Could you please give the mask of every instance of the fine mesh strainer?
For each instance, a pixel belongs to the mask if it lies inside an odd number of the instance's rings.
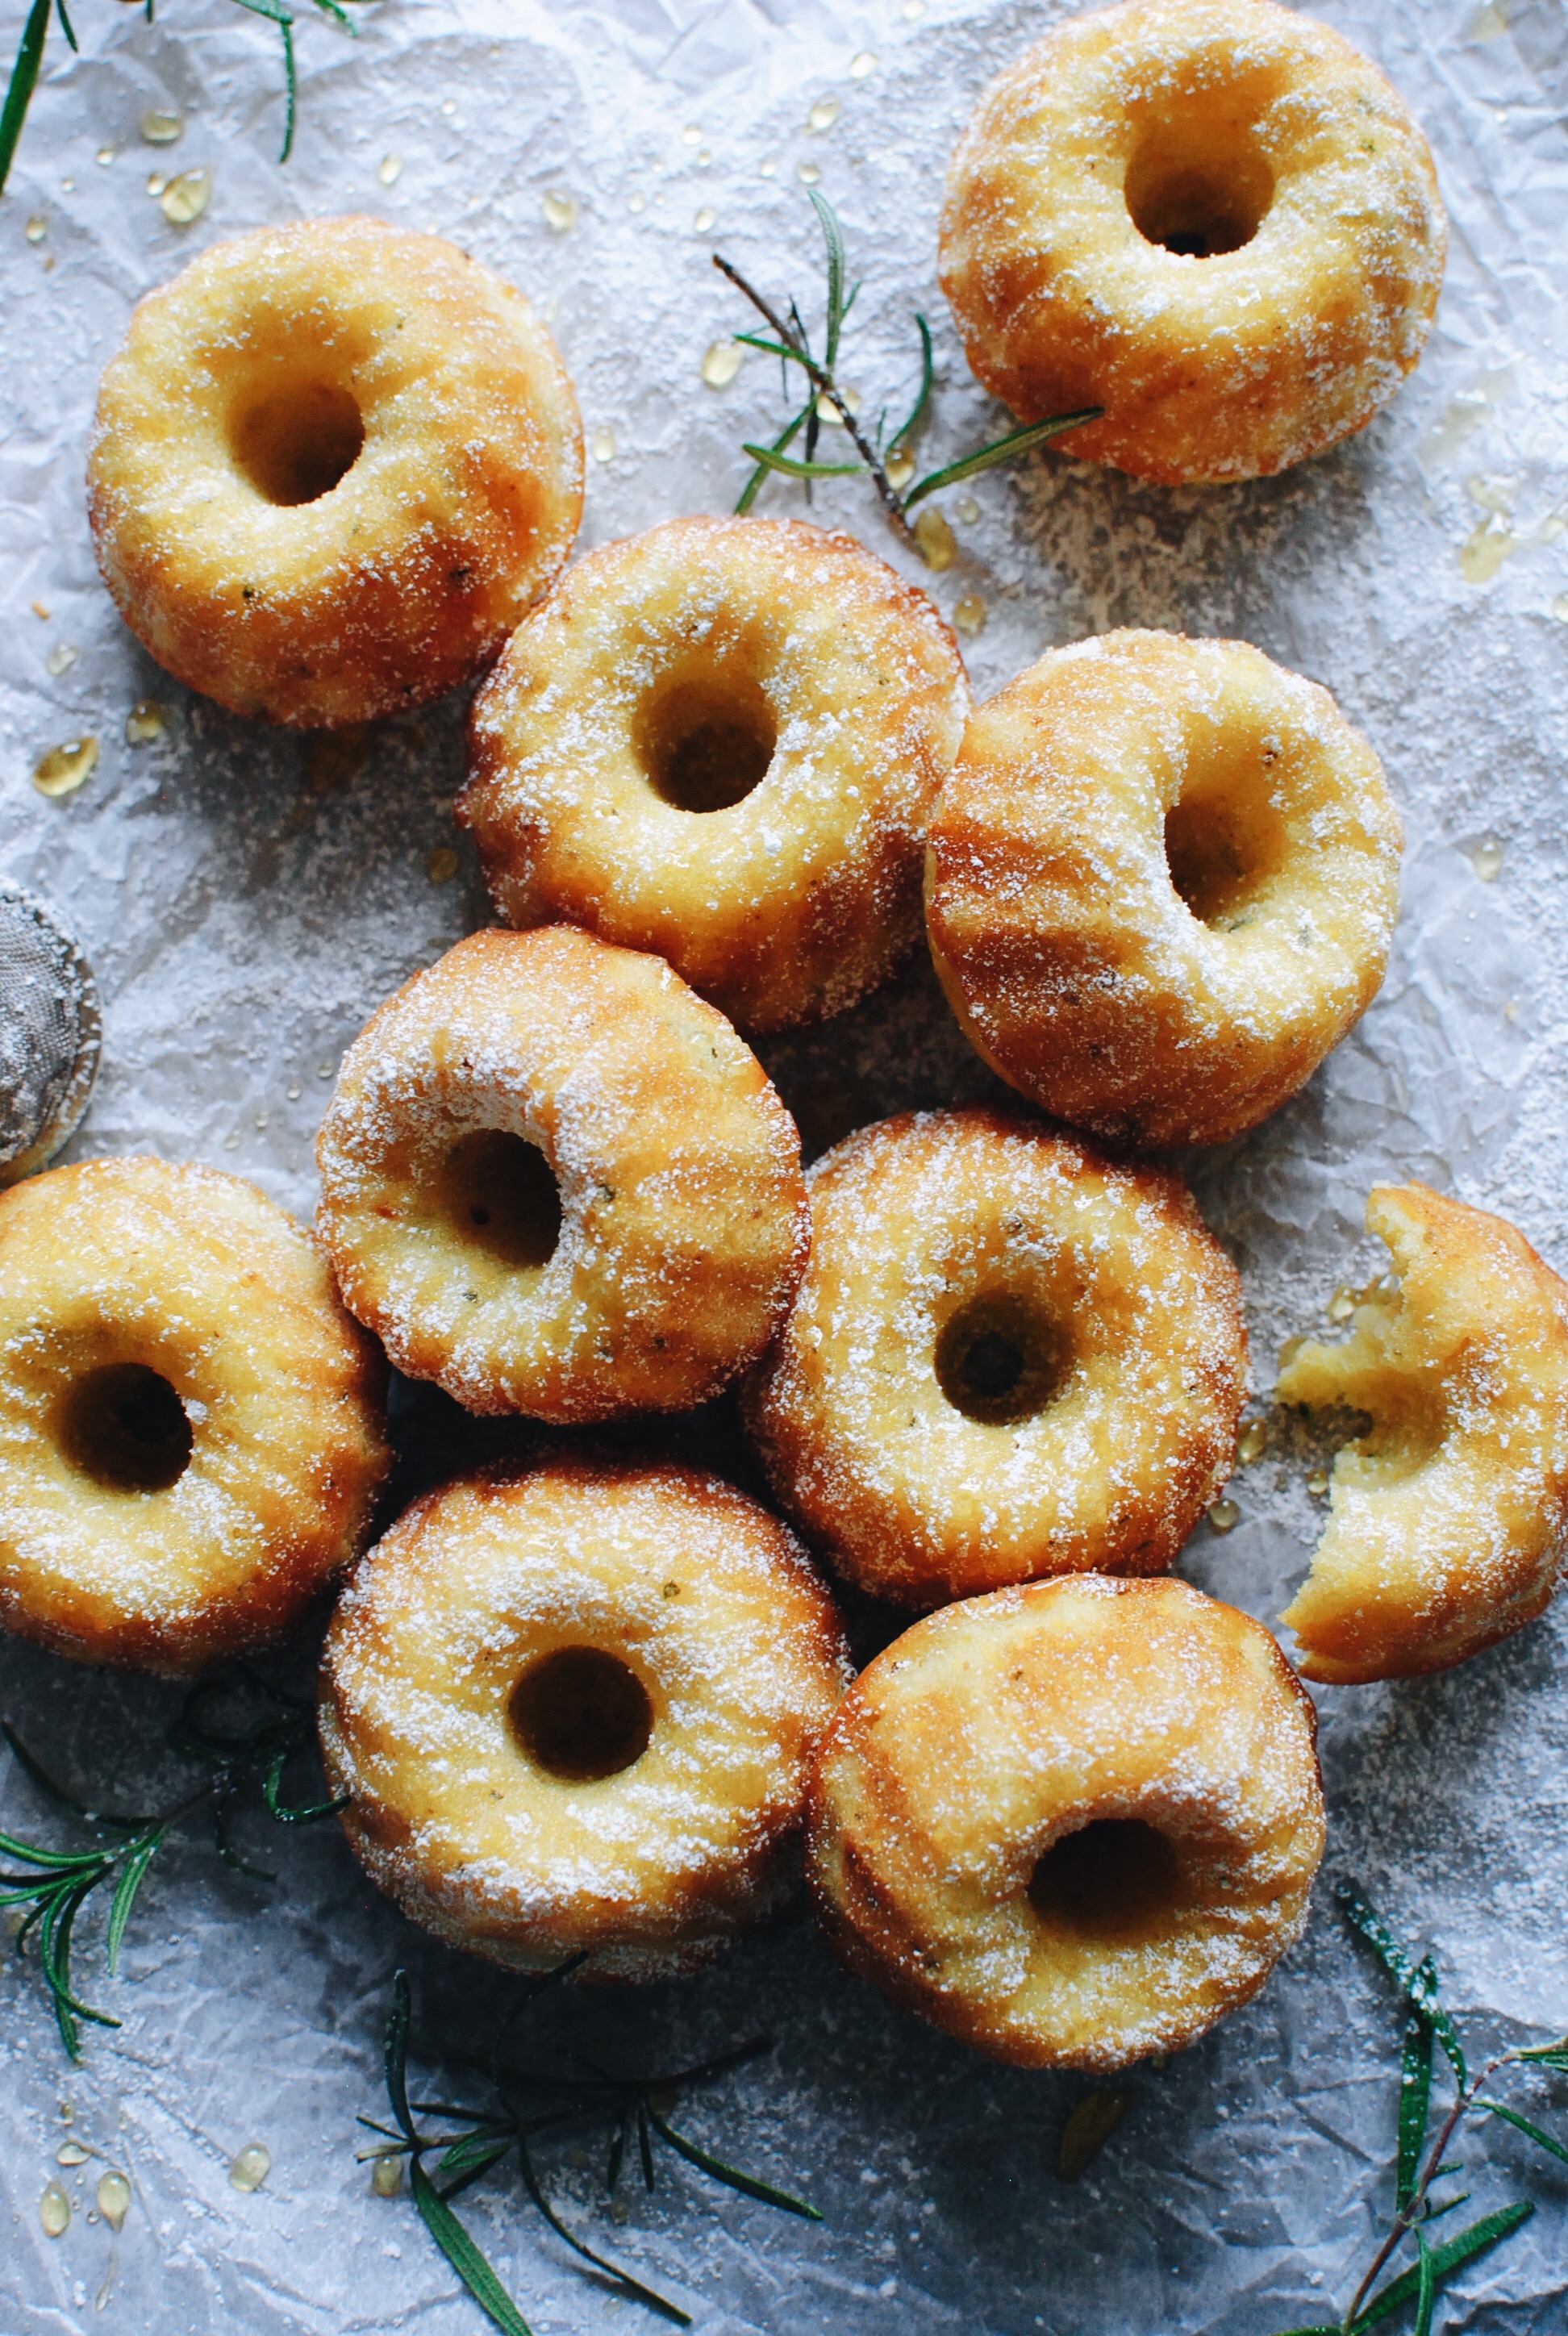
[[[93,973],[77,942],[47,903],[12,880],[0,877],[0,1185],[8,1185],[45,1164],[72,1134],[84,1113],[100,1060],[102,1029],[99,998]]]

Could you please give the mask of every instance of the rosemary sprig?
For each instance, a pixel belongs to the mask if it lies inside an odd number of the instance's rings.
[[[29,104],[40,73],[51,13],[57,15],[62,32],[73,54],[80,47],[63,0],[31,0],[0,116],[0,190],[3,194]],[[235,0],[235,4],[278,25],[284,54],[286,87],[286,122],[279,161],[287,161],[291,153],[297,112],[297,84],[293,28],[297,19],[282,0]],[[352,34],[356,30],[340,0],[312,0],[312,5]],[[150,24],[154,19],[155,0],[144,0],[143,16]]]
[[[532,2149],[537,2137],[591,2120],[609,2126],[606,2190],[613,2199],[634,2132],[645,2187],[656,2186],[655,2137],[703,2173],[750,2198],[810,2220],[821,2220],[816,2208],[706,2151],[668,2122],[674,2098],[685,2088],[711,2081],[771,2049],[771,2040],[761,2037],[689,2068],[646,2077],[615,2074],[569,2050],[565,2068],[525,2067],[503,2057],[512,2025],[586,1960],[579,1955],[524,1983],[491,2054],[482,2059],[451,2043],[417,2037],[413,2031],[407,1973],[397,1971],[384,2046],[384,2077],[394,2127],[361,2117],[359,2123],[383,2138],[360,2158],[407,2160],[412,2195],[427,2230],[471,2294],[505,2336],[531,2336],[527,2322],[450,2202],[515,2152],[524,2194],[556,2235],[624,2295],[681,2328],[690,2325],[690,2315],[628,2270],[589,2248],[564,2223],[545,2195]],[[495,2106],[481,2108],[409,2098],[407,2059],[411,2048],[425,2058],[482,2070],[490,2079]],[[433,2119],[441,2131],[422,2130],[415,2119]]]
[[[81,2059],[80,2021],[118,2028],[120,2020],[82,2001],[72,1986],[71,1958],[76,1920],[89,1899],[112,1883],[104,1941],[107,1971],[114,1976],[128,1922],[146,1873],[171,1831],[200,1808],[210,1811],[215,1848],[227,1864],[257,1879],[276,1878],[240,1858],[229,1839],[229,1817],[239,1799],[254,1790],[275,1822],[314,1823],[337,1812],[341,1800],[293,1807],[281,1801],[284,1767],[313,1737],[312,1708],[242,1666],[227,1677],[201,1682],[190,1691],[167,1738],[173,1750],[208,1767],[206,1780],[174,1805],[156,1815],[93,1810],[50,1776],[7,1723],[0,1730],[15,1760],[36,1787],[93,1832],[95,1840],[78,1850],[54,1850],[0,1831],[0,1854],[24,1869],[0,1873],[0,1907],[26,1906],[30,1909],[15,1937],[19,1952],[36,1932],[38,1960],[65,2050],[73,2062]],[[225,1698],[248,1701],[259,1709],[237,1728],[213,1724],[213,1706]]]
[[[786,387],[792,364],[805,373],[811,394],[770,445],[744,441],[743,449],[755,463],[735,508],[738,513],[749,512],[766,477],[772,472],[809,482],[814,479],[864,474],[871,476],[889,522],[907,546],[921,549],[907,513],[927,495],[1008,461],[1055,436],[1100,418],[1104,408],[1090,406],[1020,427],[925,476],[901,492],[890,479],[886,460],[893,451],[905,453],[930,404],[933,383],[932,339],[926,318],[915,313],[921,350],[921,377],[914,405],[890,442],[884,441],[885,408],[874,439],[862,429],[836,377],[842,328],[861,287],[857,284],[845,295],[845,255],[842,229],[833,208],[815,188],[807,190],[825,238],[826,285],[823,353],[819,359],[793,300],[787,321],[730,261],[716,251],[712,263],[746,297],[772,329],[772,339],[746,332],[734,336],[744,345],[777,358]],[[860,460],[829,464],[815,461],[817,431],[823,399],[839,417]],[[804,461],[786,453],[803,428],[807,432]]]
[[[1519,2200],[1483,2216],[1437,2245],[1427,2237],[1430,2224],[1466,2202],[1467,2191],[1436,2202],[1431,2192],[1437,2180],[1461,2171],[1446,2155],[1463,2120],[1474,2111],[1497,2117],[1562,2163],[1568,2163],[1568,2147],[1514,2108],[1489,2098],[1482,2089],[1505,2067],[1534,2065],[1568,2072],[1568,2036],[1535,2047],[1515,2047],[1495,2056],[1472,2078],[1456,2026],[1439,1999],[1436,1967],[1429,1954],[1416,1963],[1358,1890],[1343,1882],[1335,1890],[1346,1918],[1403,1993],[1406,2011],[1398,2127],[1395,2214],[1340,2320],[1285,2331],[1285,2336],[1361,2336],[1412,2302],[1416,2304],[1415,2336],[1430,2336],[1437,2297],[1449,2275],[1513,2234],[1534,2212],[1533,2201]],[[1441,2046],[1454,2078],[1454,2099],[1429,2146],[1427,2139],[1434,2043]],[[1417,2260],[1378,2289],[1375,2284],[1406,2238],[1416,2241]]]

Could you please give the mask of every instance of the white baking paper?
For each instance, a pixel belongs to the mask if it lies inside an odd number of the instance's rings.
[[[969,381],[934,278],[944,158],[982,84],[1061,9],[984,1],[376,0],[353,7],[357,38],[301,21],[298,147],[280,168],[281,70],[272,28],[222,0],[167,0],[159,15],[77,0],[81,59],[55,34],[0,220],[0,870],[51,897],[79,929],[104,993],[105,1064],[73,1157],[138,1149],[235,1168],[307,1215],[313,1135],[343,1046],[395,984],[485,915],[470,847],[448,825],[463,762],[460,706],[379,728],[363,769],[337,784],[298,739],[247,726],[172,686],[122,630],[96,578],[83,509],[83,461],[95,380],[137,297],[209,241],[259,222],[358,208],[453,235],[543,304],[577,384],[590,447],[585,544],[735,496],[740,443],[783,420],[775,369],[755,357],[720,392],[701,383],[704,349],[748,320],[709,251],[820,313],[819,235],[801,182],[810,170],[840,211],[861,293],[842,369],[872,413],[912,394],[917,307],[936,328],[940,392],[921,452],[934,465],[1005,423]],[[1241,636],[1329,685],[1382,754],[1409,827],[1402,924],[1382,998],[1301,1096],[1250,1140],[1193,1163],[1202,1205],[1243,1265],[1261,1410],[1281,1339],[1321,1326],[1329,1292],[1380,1267],[1359,1229],[1368,1183],[1413,1174],[1506,1212],[1559,1266],[1568,1260],[1564,798],[1568,414],[1568,29],[1558,0],[1335,0],[1321,12],[1384,64],[1430,133],[1454,228],[1446,289],[1422,367],[1362,436],[1274,482],[1173,493],[1048,455],[942,497],[959,557],[928,585],[946,612],[973,595],[989,619],[966,653],[982,695],[1052,644],[1125,622]],[[574,2141],[547,2162],[562,2210],[681,2299],[700,2331],[987,2336],[1260,2336],[1341,2311],[1390,2207],[1398,2008],[1334,1914],[1326,1882],[1350,1874],[1439,1969],[1478,2043],[1568,2027],[1565,1621],[1552,1616],[1456,1673],[1406,1686],[1320,1693],[1332,1843],[1310,1932],[1256,2003],[1169,2066],[1133,2072],[1124,2123],[1076,2187],[1054,2178],[1059,2129],[1082,2082],[998,2069],[907,2020],[836,1970],[803,1919],[696,1982],[584,2004],[568,2015],[601,2051],[645,2067],[768,2029],[776,2053],[686,2110],[692,2132],[816,2200],[821,2225],[784,2219],[675,2166],[612,2220]],[[220,1870],[200,1839],[159,1860],[112,1982],[89,1916],[77,1961],[83,1990],[123,2020],[65,2066],[32,1965],[0,1964],[0,2322],[6,2331],[467,2336],[483,2324],[403,2195],[373,2196],[353,2119],[380,2112],[379,2031],[399,1961],[453,2026],[487,2032],[508,1983],[425,1942],[371,1892],[331,1828],[295,1836],[258,1825],[247,1838],[276,1885]],[[919,971],[839,1023],[763,1048],[787,1096],[823,1135],[893,1108],[993,1092]],[[157,1806],[190,1773],[155,1751],[176,1690],[83,1672],[12,1644],[0,1650],[0,1707],[88,1794]],[[1530,2190],[1535,2221],[1455,2283],[1443,2327],[1543,2336],[1566,2324],[1563,2172],[1497,2126],[1464,2145],[1475,2214]],[[1237,1477],[1233,1532],[1200,1531],[1182,1562],[1190,1578],[1271,1621],[1303,1569],[1320,1516],[1302,1455],[1278,1450]],[[463,2207],[537,2331],[633,2330],[647,2316],[580,2273],[507,2183],[491,2179]],[[135,2195],[121,2236],[90,2214],[100,2163],[55,2167],[67,2130],[129,2172]],[[102,752],[79,793],[46,802],[29,783],[39,753],[90,731]],[[485,1442],[424,1398],[405,1415],[425,1475]],[[205,217],[169,226],[147,179],[203,166],[214,175]],[[911,573],[862,483],[815,503]],[[0,1819],[35,1836],[57,1822],[7,1765]],[[125,744],[127,711],[149,696],[170,709],[161,742]],[[273,2165],[254,2194],[229,2184],[232,2153],[259,2139]],[[63,2237],[44,2236],[37,2205],[54,2174],[77,2208]],[[1563,2126],[1568,2086],[1542,2078],[1515,2098]],[[148,108],[185,117],[177,146],[141,141]],[[458,876],[433,881],[431,855],[457,842]],[[803,511],[800,489],[771,486],[764,508]],[[576,224],[549,225],[544,198],[565,194]]]

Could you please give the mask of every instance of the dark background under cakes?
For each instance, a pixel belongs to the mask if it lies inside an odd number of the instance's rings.
[[[872,406],[903,397],[916,305],[932,314],[943,370],[931,461],[974,442],[998,417],[968,382],[932,279],[941,161],[981,83],[1057,11],[959,0],[907,23],[896,6],[687,5],[366,6],[355,46],[303,24],[301,142],[283,172],[269,30],[212,0],[185,0],[151,31],[121,9],[83,23],[84,61],[44,82],[0,217],[0,830],[5,870],[58,900],[83,935],[106,996],[106,1068],[73,1156],[140,1149],[236,1168],[307,1216],[311,1141],[342,1049],[382,997],[486,913],[466,842],[455,882],[428,879],[462,774],[461,707],[382,727],[346,783],[296,740],[245,726],[169,686],[121,630],[93,577],[79,492],[92,386],[135,297],[207,241],[259,220],[360,206],[450,232],[549,304],[592,433],[614,430],[615,458],[590,462],[585,543],[734,496],[737,446],[779,410],[760,360],[719,396],[698,384],[703,347],[740,319],[706,258],[716,242],[773,290],[815,291],[816,248],[795,164],[816,162],[866,280],[844,369]],[[1468,0],[1393,11],[1359,0],[1320,10],[1386,64],[1432,135],[1456,232],[1438,327],[1420,372],[1361,439],[1279,480],[1217,492],[1167,492],[1050,458],[978,482],[955,569],[928,581],[944,610],[977,592],[990,621],[966,655],[983,694],[1054,642],[1129,621],[1240,635],[1329,685],[1381,751],[1410,828],[1403,918],[1383,998],[1303,1095],[1248,1142],[1186,1164],[1245,1277],[1260,1411],[1278,1345],[1378,1264],[1359,1229],[1367,1184],[1414,1173],[1511,1214],[1556,1264],[1566,1260],[1563,796],[1568,534],[1467,583],[1458,552],[1485,516],[1466,482],[1505,480],[1524,533],[1564,499],[1568,33],[1550,0],[1512,0],[1504,33]],[[596,2202],[594,2170],[560,2155],[551,2182],[586,2229],[682,2298],[700,2330],[1261,2336],[1341,2306],[1388,2199],[1398,2014],[1319,1892],[1311,1929],[1259,2000],[1167,2068],[1134,2070],[1125,2122],[1076,2189],[1052,2175],[1062,2120],[1085,2082],[998,2069],[886,2009],[794,1918],[694,1983],[576,2000],[560,2015],[578,2039],[642,2066],[771,2031],[776,2052],[687,2111],[692,2131],[822,2206],[820,2228],[784,2220],[673,2167],[618,2228]],[[90,1922],[79,1961],[86,1994],[125,2020],[67,2070],[31,1965],[0,1968],[0,2321],[10,2331],[473,2331],[482,2324],[402,2198],[371,2196],[352,2119],[379,2111],[378,2049],[393,1968],[405,1961],[433,2023],[486,2035],[510,1996],[506,1979],[426,1942],[371,1891],[332,1828],[288,1835],[258,1824],[247,1837],[278,1885],[228,1874],[199,1840],[167,1851],[146,1886],[117,1983],[104,1981]],[[1326,1875],[1349,1872],[1438,1962],[1480,2039],[1566,2025],[1563,1622],[1554,1616],[1446,1679],[1320,1697],[1332,1832]],[[868,1117],[996,1093],[920,964],[850,1017],[758,1048],[815,1150]],[[179,1689],[73,1669],[13,1642],[0,1647],[0,1708],[78,1786],[138,1801],[174,1795],[190,1773],[158,1752]],[[1180,1570],[1271,1621],[1303,1569],[1320,1512],[1284,1438],[1232,1487],[1242,1522],[1223,1540],[1200,1528]],[[630,2328],[637,2312],[579,2275],[505,2183],[486,2182],[464,2208],[539,2331]],[[1457,2284],[1450,2329],[1558,2331],[1568,2197],[1535,2159],[1536,2221]],[[37,2226],[64,2102],[138,2183],[104,2315],[93,2312],[111,2240],[81,2212],[58,2243]],[[405,1490],[530,1433],[472,1421],[431,1391],[400,1387],[393,1413]],[[727,1403],[633,1434],[755,1483]],[[36,754],[84,728],[102,735],[102,762],[78,796],[48,804],[26,784]],[[180,236],[141,190],[149,169],[214,166],[209,214]],[[1470,2150],[1475,2213],[1522,2193],[1524,2160],[1493,2135]],[[817,506],[888,553],[869,493],[852,482]],[[122,745],[124,712],[150,694],[173,709],[161,745]],[[2,1771],[0,1822],[35,1833],[50,1821],[24,1779]],[[173,157],[137,143],[143,106],[190,112]],[[255,2137],[275,2164],[253,2197],[227,2185],[229,2157]],[[560,186],[579,200],[577,228],[552,236],[540,201]],[[1490,834],[1505,846],[1498,881],[1478,881],[1469,854]],[[863,1606],[851,1619],[862,1653],[891,1626]],[[801,125],[829,90],[843,111],[822,136]],[[54,678],[44,660],[63,639],[81,656]],[[307,1644],[278,1674],[309,1679]]]

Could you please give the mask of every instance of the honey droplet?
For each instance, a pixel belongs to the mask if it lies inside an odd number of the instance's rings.
[[[117,151],[112,145],[105,145],[97,150],[95,160],[100,167],[110,167],[115,159]]]
[[[614,459],[617,450],[617,443],[613,429],[602,425],[593,432],[591,442],[591,451],[596,462],[608,462]]]
[[[61,2144],[56,2153],[56,2164],[66,2166],[76,2166],[87,2162],[92,2154],[88,2148],[75,2139],[67,2139]]]
[[[243,2146],[231,2162],[229,2175],[230,2185],[238,2190],[246,2193],[254,2192],[266,2179],[272,2163],[268,2150],[258,2141]]]
[[[799,181],[808,186],[819,183],[822,176],[820,166],[809,160],[803,160],[797,165],[796,174]]]
[[[142,141],[154,146],[165,146],[178,142],[183,134],[185,124],[183,117],[176,112],[161,109],[148,109],[141,118],[140,131]]]
[[[1329,1475],[1319,1466],[1310,1471],[1305,1480],[1308,1492],[1317,1497],[1328,1493],[1329,1483]]]
[[[40,2223],[46,2235],[52,2238],[61,2237],[69,2226],[72,2216],[72,2209],[68,2196],[57,2180],[52,2179],[44,2188],[40,2201],[39,2213]]]
[[[684,142],[689,146],[696,146],[701,143],[703,134],[698,125],[687,124],[682,133]]]
[[[452,881],[458,873],[460,863],[458,852],[449,845],[433,849],[426,861],[426,871],[429,881],[434,885],[443,885]]]
[[[443,102],[440,111],[443,116],[448,118],[453,117],[457,111],[455,99],[448,98]]]
[[[118,2233],[122,2227],[131,2203],[131,2192],[130,2184],[123,2173],[112,2169],[102,2175],[96,2188],[96,2203],[99,2211],[113,2231]]]
[[[1240,1520],[1240,1511],[1235,1503],[1228,1498],[1222,1498],[1211,1505],[1207,1512],[1208,1522],[1215,1534],[1225,1534],[1232,1531]]]
[[[306,749],[306,784],[312,795],[326,795],[346,786],[360,772],[368,759],[371,739],[370,725],[350,725],[336,732],[318,732],[310,737]]]
[[[167,725],[167,710],[160,702],[153,699],[144,699],[136,703],[126,716],[124,734],[127,745],[138,745],[154,743],[164,735]]]
[[[45,660],[45,669],[52,677],[59,677],[78,661],[80,652],[74,645],[60,641],[50,652]]]
[[[711,150],[704,148],[699,150],[695,159],[696,167],[705,169],[711,166],[713,159]]]
[[[154,171],[150,174],[146,182],[147,191],[151,197],[157,198],[161,196],[169,183],[167,175],[161,171]]]
[[[816,403],[816,411],[820,421],[836,427],[844,427],[843,421],[838,407],[825,391],[819,394]],[[859,393],[852,388],[843,387],[839,390],[838,394],[852,415],[858,415],[862,403]]]
[[[25,240],[35,245],[43,240],[47,231],[47,221],[42,214],[34,214],[27,219],[24,229]]]
[[[979,506],[972,496],[965,495],[959,499],[956,506],[956,515],[964,525],[973,525],[979,521],[980,515]]]
[[[1472,866],[1477,878],[1485,883],[1494,882],[1501,872],[1504,862],[1504,847],[1496,837],[1488,835],[1478,843],[1471,854]]]
[[[723,339],[711,344],[705,354],[701,368],[701,378],[706,385],[716,390],[725,388],[735,380],[743,362],[745,352],[741,345],[732,339]]]
[[[379,2156],[375,2160],[372,2174],[372,2189],[375,2195],[385,2197],[395,2195],[401,2186],[403,2176],[403,2163],[400,2156],[388,2154]]]
[[[46,751],[34,764],[32,775],[34,788],[48,799],[58,799],[74,792],[90,777],[99,760],[99,745],[96,736],[87,735]]]
[[[45,622],[50,620],[51,613],[46,604],[35,599],[30,602],[31,610],[37,618]]]
[[[1244,1426],[1238,1441],[1237,1459],[1242,1465],[1251,1465],[1263,1456],[1267,1446],[1267,1424],[1260,1419],[1254,1419]]]
[[[1482,4],[1475,8],[1469,28],[1468,36],[1473,43],[1484,43],[1497,37],[1507,31],[1508,19],[1495,0],[1482,0]]]
[[[820,100],[812,106],[807,117],[807,128],[813,132],[823,132],[833,127],[839,118],[841,108],[839,100],[835,96],[830,95]]]
[[[400,152],[389,151],[383,158],[377,169],[377,178],[381,186],[390,188],[399,180],[404,168],[404,159]]]
[[[928,506],[919,513],[913,523],[913,531],[926,566],[935,571],[943,571],[950,566],[956,554],[956,545],[950,524],[940,510]]]
[[[890,484],[897,491],[901,491],[913,480],[916,464],[907,449],[898,446],[891,450],[884,462],[884,469]]]
[[[693,222],[694,232],[706,233],[716,224],[717,215],[716,210],[710,206],[704,206],[696,212]]]
[[[765,157],[759,165],[759,175],[766,180],[776,176],[778,168],[777,157]]]
[[[903,0],[901,14],[906,22],[914,23],[923,18],[926,13],[926,0]]]
[[[953,620],[956,629],[966,638],[975,638],[984,630],[988,613],[985,602],[978,595],[969,594],[961,598],[954,608]]]
[[[876,55],[869,51],[862,51],[852,59],[849,67],[849,73],[852,79],[861,80],[868,77],[876,71],[878,61]]]
[[[579,207],[576,198],[567,190],[556,190],[546,192],[542,200],[543,216],[550,228],[555,232],[563,233],[574,229],[579,217]]]
[[[211,196],[212,181],[210,170],[200,168],[180,173],[170,180],[161,198],[161,208],[165,218],[171,224],[182,226],[193,223],[206,212]]]
[[[640,190],[636,190],[628,198],[628,210],[635,215],[639,215],[647,209],[647,196]]]
[[[1340,1285],[1333,1293],[1327,1306],[1328,1318],[1332,1324],[1340,1325],[1349,1319],[1356,1308],[1359,1293],[1346,1285]]]

